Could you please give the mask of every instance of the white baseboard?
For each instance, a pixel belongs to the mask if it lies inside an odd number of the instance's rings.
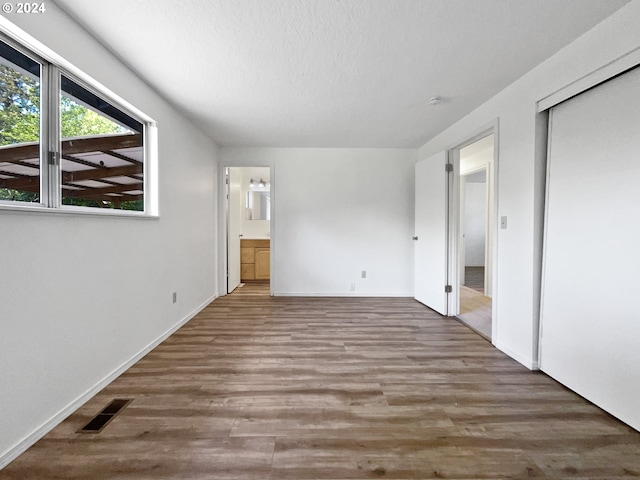
[[[366,292],[273,292],[273,296],[302,297],[350,297],[359,298],[365,297],[369,298],[384,297],[394,297],[403,298],[407,297],[412,298],[414,297],[413,292],[395,292],[391,293],[385,292],[378,292],[374,293]]]
[[[0,470],[2,469],[15,459],[85,403],[137,362],[200,312],[209,304],[219,296],[215,294],[203,303],[173,326],[120,366],[114,370],[65,407],[21,441],[0,456]]]
[[[494,344],[495,347],[527,368],[531,370],[538,370],[539,366],[538,362],[533,360],[532,358],[528,358],[522,355],[501,343],[499,342]]]

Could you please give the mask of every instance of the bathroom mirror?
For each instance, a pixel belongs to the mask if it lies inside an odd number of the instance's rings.
[[[246,199],[246,220],[270,220],[270,191],[248,191]]]

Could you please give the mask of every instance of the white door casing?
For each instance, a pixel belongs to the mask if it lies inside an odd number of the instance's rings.
[[[458,246],[458,285],[465,285],[466,280],[465,276],[466,258],[466,239],[465,232],[466,226],[465,222],[466,188],[466,178],[461,174],[459,181],[459,197],[460,201],[459,206],[459,224],[458,239],[459,237]]]

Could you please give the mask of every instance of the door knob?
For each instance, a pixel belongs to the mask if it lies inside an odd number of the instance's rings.
[[[418,240],[418,236],[414,236],[411,238],[415,241],[417,241]]]

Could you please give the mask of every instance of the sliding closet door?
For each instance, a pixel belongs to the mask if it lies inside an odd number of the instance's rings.
[[[551,108],[549,146],[542,313],[541,368],[551,376],[635,428],[640,428],[640,70],[636,69]]]

